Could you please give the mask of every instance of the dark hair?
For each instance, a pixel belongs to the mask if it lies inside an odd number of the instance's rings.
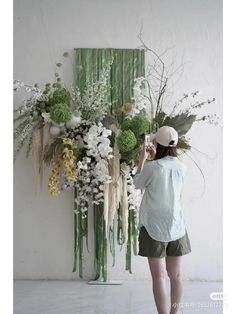
[[[177,152],[177,148],[175,147],[167,147],[162,145],[158,143],[157,142],[156,150],[156,154],[154,158],[154,160],[160,159],[167,156],[171,156],[176,157],[178,156]]]

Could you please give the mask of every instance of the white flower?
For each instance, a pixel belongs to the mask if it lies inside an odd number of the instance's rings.
[[[24,86],[24,83],[22,81],[18,80],[14,80],[13,84],[13,88],[15,92],[16,91],[20,89],[20,88]]]
[[[74,128],[78,126],[81,122],[81,117],[79,116],[72,115],[72,117],[70,121],[66,123],[66,126],[69,128]]]
[[[145,94],[146,91],[145,86],[146,79],[144,77],[140,77],[135,79],[135,83],[133,89],[133,97],[132,99],[133,103],[131,111],[128,113],[127,118],[130,119],[139,114],[141,110],[146,109],[147,105],[147,98]]]
[[[111,130],[107,129],[103,126],[101,122],[97,123],[99,124],[93,124],[89,129],[89,130],[85,136],[84,135],[85,148],[87,148],[87,155],[95,157],[98,161],[101,158],[109,158],[111,153],[112,153],[112,148],[110,145],[110,141],[108,137],[109,136],[111,135]]]
[[[47,123],[51,122],[50,113],[43,112],[42,114],[41,114],[44,119],[45,123]]]
[[[133,209],[138,210],[140,206],[142,198],[142,195],[141,190],[135,188],[134,184],[133,183],[133,179],[132,174],[136,172],[136,167],[131,167],[127,164],[125,162],[121,164],[121,170],[124,176],[126,177],[127,181],[128,202],[129,209]]]

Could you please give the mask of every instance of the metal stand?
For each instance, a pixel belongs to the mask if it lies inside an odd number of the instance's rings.
[[[119,285],[123,284],[123,281],[119,280],[109,280],[105,281],[99,280],[90,280],[92,281],[88,281],[87,284],[92,285]]]

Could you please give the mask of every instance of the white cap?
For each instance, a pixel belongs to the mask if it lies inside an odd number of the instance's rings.
[[[178,141],[178,134],[176,130],[172,127],[168,126],[161,126],[163,127],[159,128],[155,136],[156,142],[164,146],[169,147],[173,147],[177,145]],[[173,144],[172,142],[173,140]]]

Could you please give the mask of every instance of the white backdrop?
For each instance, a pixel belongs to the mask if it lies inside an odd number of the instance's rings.
[[[73,48],[79,47],[92,48],[136,48],[141,45],[137,37],[142,23],[143,25],[143,38],[149,46],[161,52],[170,47],[174,47],[170,50],[176,57],[176,65],[184,61],[184,73],[174,87],[173,101],[180,98],[184,92],[200,90],[202,99],[216,97],[217,102],[208,106],[200,112],[222,114],[222,7],[221,0],[200,0],[196,1],[182,0],[99,0],[17,0],[14,4],[14,78],[22,80],[27,84],[53,82],[56,62],[60,62],[65,51],[73,52]],[[77,279],[79,274],[72,274],[73,256],[73,193],[69,191],[56,198],[47,195],[47,182],[49,170],[45,170],[43,191],[36,196],[34,186],[32,159],[27,159],[21,153],[14,167],[14,270],[15,278],[70,279]],[[194,280],[222,280],[222,129],[201,123],[194,126],[189,134],[193,146],[206,154],[199,153],[194,149],[191,155],[197,162],[204,173],[206,182],[205,193],[202,175],[187,155],[184,159],[188,168],[183,195],[183,203],[188,231],[192,246],[192,253],[183,257],[184,278]],[[147,258],[136,256],[132,258],[133,275],[125,271],[125,247],[121,251],[117,247],[115,268],[111,267],[112,261],[110,255],[108,262],[108,278],[133,279],[150,279]],[[93,246],[92,217],[89,218],[90,230],[89,247],[91,254],[85,254],[84,278],[93,278],[94,272],[93,264],[94,258]],[[64,66],[64,80],[69,85],[71,81],[71,66]],[[15,100],[15,107],[20,102],[19,95]]]

